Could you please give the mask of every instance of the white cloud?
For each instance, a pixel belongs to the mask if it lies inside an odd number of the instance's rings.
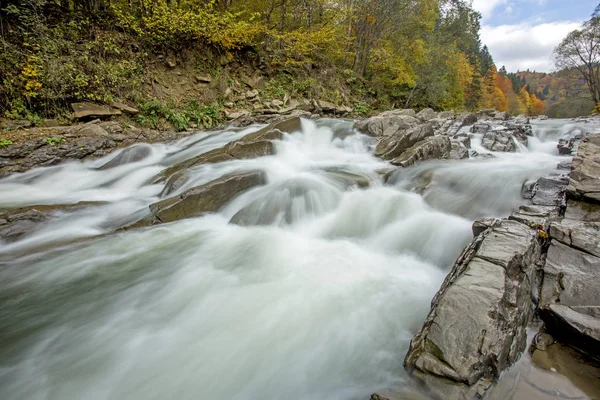
[[[509,2],[506,0],[473,0],[473,5],[472,3],[473,8],[481,13],[484,21],[491,17],[495,8],[502,4],[506,4]]]
[[[551,57],[553,50],[568,33],[580,26],[581,22],[565,21],[545,23],[534,25],[528,23],[524,23],[513,25],[503,25],[495,27],[484,25],[481,32],[482,43],[487,45],[498,67],[505,65],[508,71],[524,70],[528,69],[540,72],[550,72],[555,70]]]

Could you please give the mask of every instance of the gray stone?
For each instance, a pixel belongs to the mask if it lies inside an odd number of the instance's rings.
[[[419,162],[436,159],[449,159],[452,148],[450,138],[446,136],[430,136],[406,150],[398,157],[393,159],[391,163],[398,166],[407,167]]]
[[[500,130],[496,130],[494,131],[490,131],[484,134],[482,141],[482,146],[487,149],[491,151],[500,152],[516,152],[516,147],[514,143],[512,134],[508,131]]]
[[[568,198],[593,203],[600,204],[600,134],[595,134],[588,137],[586,142],[582,143],[579,147],[577,156],[573,159],[573,163],[567,193]]]
[[[422,123],[417,118],[407,115],[393,115],[391,116],[378,116],[359,121],[355,124],[355,128],[364,134],[375,137],[392,136]]]
[[[460,160],[464,159],[469,158],[469,152],[467,148],[461,141],[457,141],[453,139],[451,141],[451,151],[449,157],[449,159],[456,160]]]
[[[103,118],[121,114],[121,111],[117,109],[109,107],[110,106],[99,105],[92,103],[82,102],[84,103],[72,103],[71,106],[74,111],[73,116],[74,119],[95,118]]]
[[[470,399],[476,396],[482,397],[493,382],[497,381],[501,373],[518,359],[526,346],[527,336],[527,326],[533,311],[531,293],[535,271],[535,263],[541,254],[537,232],[520,223],[503,220],[475,238],[459,258],[432,302],[432,308],[423,326],[412,341],[404,365],[414,376],[422,381],[434,396],[446,399]]]
[[[438,113],[433,110],[434,109],[428,108],[426,108],[417,113],[416,117],[425,122],[429,121],[438,117]]]
[[[532,198],[533,204],[543,206],[555,206],[562,207],[566,206],[566,200],[565,193],[569,179],[567,175],[554,174],[540,178],[536,184],[534,196]]]
[[[168,198],[159,202],[150,205],[150,211],[157,219],[164,223],[175,221],[187,218],[199,216],[208,212],[216,212],[238,195],[255,186],[264,185],[266,181],[264,173],[260,171],[236,173],[225,176],[203,185],[192,188],[175,197]]]
[[[376,148],[375,155],[386,160],[391,160],[401,155],[406,150],[421,141],[434,135],[433,127],[429,124],[422,124],[403,131],[398,131],[395,135],[383,137],[379,142]]]
[[[99,169],[102,170],[110,169],[118,166],[130,163],[138,162],[149,156],[152,152],[152,146],[145,144],[140,144],[129,147],[121,152],[115,157],[100,167]]]

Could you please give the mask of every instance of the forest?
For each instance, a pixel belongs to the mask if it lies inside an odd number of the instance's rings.
[[[208,106],[216,121],[226,99],[225,92],[239,83],[239,69],[255,71],[262,77],[261,96],[276,98],[287,95],[325,100],[352,106],[356,114],[366,114],[373,110],[403,107],[466,110],[493,108],[513,114],[542,114],[545,103],[519,78],[496,66],[487,48],[480,40],[480,14],[473,10],[468,0],[208,0],[0,0],[0,74],[0,113],[9,118],[26,118],[35,123],[42,117],[65,118],[70,102],[84,100],[101,103],[120,101],[155,111],[157,102],[172,110],[187,108],[191,102],[205,113]],[[178,74],[185,76],[195,72],[210,73],[213,91],[210,96],[189,92],[164,95],[150,88],[160,79],[162,70],[152,67],[163,59],[177,71],[180,65],[192,63],[194,71],[184,70]]]

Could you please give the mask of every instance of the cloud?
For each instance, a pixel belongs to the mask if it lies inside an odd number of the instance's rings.
[[[500,5],[509,3],[507,0],[473,0],[473,9],[479,11],[482,15],[483,20],[489,19],[493,15],[493,11]]]
[[[545,23],[534,25],[527,23],[523,23],[512,25],[502,25],[494,27],[487,25],[482,26],[481,36],[483,44],[487,45],[498,67],[505,65],[508,71],[524,70],[528,69],[540,72],[550,72],[555,70],[551,57],[553,50],[568,33],[580,26],[582,22],[564,21]]]

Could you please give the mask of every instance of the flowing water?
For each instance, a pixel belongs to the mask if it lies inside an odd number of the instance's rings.
[[[476,217],[507,215],[523,203],[519,192],[524,181],[545,175],[566,159],[556,153],[556,140],[569,129],[563,121],[538,122],[534,127],[535,136],[520,153],[494,154],[495,158],[428,162],[395,173],[385,186],[382,176],[391,166],[373,156],[374,140],[353,131],[350,121],[303,121],[303,130],[278,141],[276,155],[193,167],[190,181],[176,193],[231,172],[260,169],[267,173],[268,184],[242,194],[218,213],[149,228],[113,233],[116,228],[136,221],[158,197],[165,184],[151,184],[152,178],[166,167],[215,148],[257,129],[201,133],[175,143],[151,145],[148,158],[106,170],[97,169],[118,154],[88,162],[75,162],[13,175],[0,181],[0,210],[34,205],[79,204],[80,208],[56,208],[55,218],[18,242],[0,244],[0,398],[5,400],[44,399],[322,399],[335,400],[366,399],[373,391],[405,385],[402,363],[409,342],[427,314],[430,301],[462,249],[472,239],[471,224]],[[473,138],[473,147],[483,154],[478,138]]]

